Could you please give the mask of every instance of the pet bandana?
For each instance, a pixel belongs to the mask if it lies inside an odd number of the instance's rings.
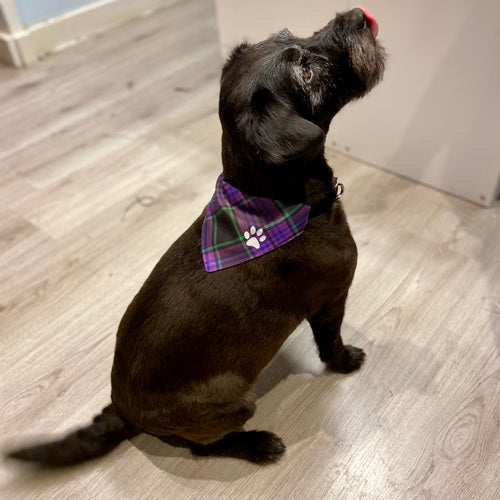
[[[211,272],[234,266],[261,256],[291,241],[303,232],[308,222],[311,206],[301,203],[287,203],[272,199],[247,195],[224,181],[222,173],[217,180],[215,192],[208,207],[202,228],[202,253],[205,270]]]

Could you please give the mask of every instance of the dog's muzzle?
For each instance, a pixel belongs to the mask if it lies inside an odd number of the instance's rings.
[[[378,24],[375,18],[366,8],[362,7],[355,7],[351,12],[351,17],[353,21],[356,25],[358,29],[362,29],[369,28],[374,38],[376,38],[378,34],[379,30]]]

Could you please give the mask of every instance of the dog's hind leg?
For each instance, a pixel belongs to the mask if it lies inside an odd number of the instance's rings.
[[[343,344],[340,332],[345,308],[346,294],[339,301],[325,303],[320,311],[309,320],[315,339],[319,349],[320,358],[331,370],[343,373],[349,373],[359,368],[364,361],[365,355],[364,350],[352,346]]]
[[[245,459],[254,463],[262,465],[273,463],[279,460],[284,453],[286,448],[282,440],[272,432],[252,430],[254,431],[241,431],[228,433],[221,439],[211,444],[192,444],[191,447],[193,454],[201,456],[208,456],[213,455]]]
[[[265,431],[244,431],[242,425],[254,414],[255,406],[252,393],[248,392],[245,397],[227,403],[214,405],[208,404],[196,411],[191,412],[192,417],[196,416],[197,424],[184,427],[182,437],[190,441],[193,454],[200,456],[208,456],[213,455],[245,459],[258,464],[266,464],[275,462],[285,453],[285,446],[281,439],[273,433]]]

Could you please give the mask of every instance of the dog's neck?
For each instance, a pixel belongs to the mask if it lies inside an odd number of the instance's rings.
[[[223,145],[223,151],[222,156],[224,177],[226,181],[248,195],[270,198],[286,202],[305,203],[312,205],[327,195],[333,193],[333,172],[326,162],[323,151],[315,158],[306,164],[290,164],[277,167],[266,165],[245,157],[238,152],[229,150],[228,145]]]

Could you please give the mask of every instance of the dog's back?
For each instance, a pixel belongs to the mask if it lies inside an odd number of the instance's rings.
[[[315,315],[328,297],[340,297],[348,291],[356,264],[356,249],[341,207],[338,203],[330,212],[311,222],[308,231],[292,242],[244,265],[227,268],[224,272],[206,273],[203,268],[200,249],[202,216],[180,237],[158,263],[128,308],[119,326],[112,375],[112,401],[126,420],[149,432],[160,435],[174,434],[189,438],[183,432],[183,424],[197,419],[195,415],[209,410],[197,406],[204,401],[209,403],[216,393],[219,403],[245,397],[260,372],[299,323]],[[196,405],[186,394],[197,393]],[[177,417],[180,411],[184,412],[182,420]]]

